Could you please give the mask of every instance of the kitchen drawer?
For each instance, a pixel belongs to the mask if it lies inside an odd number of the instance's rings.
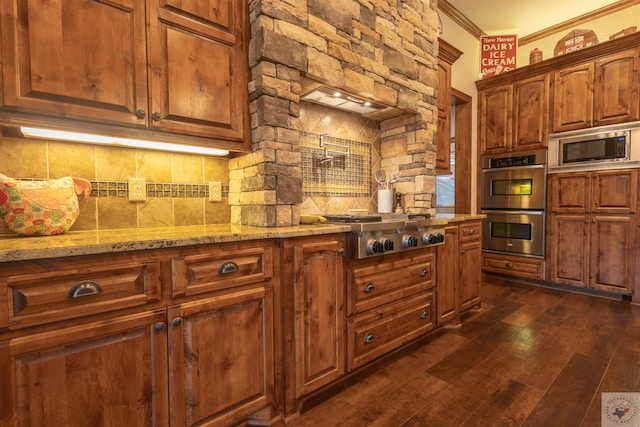
[[[359,367],[380,356],[424,334],[434,328],[435,308],[433,292],[428,294],[415,296],[409,299],[386,306],[382,309],[366,314],[355,316],[349,320],[347,328],[348,336],[348,370]]]
[[[481,221],[471,221],[462,223],[459,227],[460,232],[459,235],[459,241],[479,240],[481,235]]]
[[[482,257],[482,270],[491,272],[519,277],[523,277],[537,279],[544,279],[544,260],[542,259],[501,254],[487,252],[483,252]]]
[[[200,248],[195,252],[171,259],[172,289],[172,296],[186,296],[224,289],[265,281],[271,279],[273,275],[273,249],[267,246],[245,247],[219,245]]]
[[[160,299],[161,293],[160,270],[160,262],[152,259],[111,255],[61,260],[40,260],[19,264],[23,274],[10,265],[6,270],[9,275],[0,278],[0,289],[6,288],[7,319],[0,318],[0,326],[7,326],[12,329],[47,323],[125,308],[143,305]]]
[[[406,252],[398,259],[350,269],[348,288],[348,314],[359,313],[405,297],[416,293],[426,291],[435,285],[435,251],[431,248],[425,253],[411,255]]]

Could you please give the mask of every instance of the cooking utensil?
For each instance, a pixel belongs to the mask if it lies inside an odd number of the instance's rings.
[[[386,187],[386,173],[383,169],[379,169],[375,174],[375,178],[379,185],[380,185],[380,189],[385,189]]]

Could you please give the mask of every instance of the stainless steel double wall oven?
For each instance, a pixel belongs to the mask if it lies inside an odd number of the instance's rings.
[[[512,155],[486,156],[482,158],[481,195],[481,212],[488,215],[483,224],[483,250],[539,257],[544,257],[545,224],[547,159],[546,149],[524,153],[520,153]]]

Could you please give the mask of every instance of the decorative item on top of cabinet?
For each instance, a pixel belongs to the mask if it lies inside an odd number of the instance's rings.
[[[631,293],[634,285],[636,220],[638,177],[638,169],[625,169],[591,172],[580,172],[553,174],[549,175],[549,205],[551,209],[547,231],[548,253],[548,280],[552,282],[625,294]]]
[[[572,65],[553,72],[553,91],[552,128],[554,133],[590,127],[607,125],[638,120],[640,116],[640,96],[638,91],[639,55],[640,50],[632,49],[604,57],[598,60]]]
[[[123,132],[121,126],[127,126],[127,137],[146,139],[163,137],[179,144],[188,134],[201,145],[211,144],[211,138],[217,139],[216,147],[234,149],[242,148],[248,123],[248,67],[246,53],[248,42],[248,3],[240,0],[207,0],[198,2],[197,8],[190,2],[150,0],[143,1],[56,0],[42,3],[34,0],[1,0],[3,99],[0,117],[12,123],[34,122],[30,115],[37,115],[38,124],[105,133]]]
[[[344,305],[345,283],[343,264],[346,242],[346,236],[341,234],[306,238],[288,239],[283,242],[282,259],[282,285],[283,317],[282,321],[284,338],[285,416],[293,416],[300,411],[302,397],[342,376],[345,372],[345,322]]]
[[[437,133],[436,160],[436,172],[443,174],[451,174],[450,161],[451,131],[451,69],[452,65],[463,53],[442,39],[439,39],[438,62],[438,77],[439,75],[437,104],[438,110]]]

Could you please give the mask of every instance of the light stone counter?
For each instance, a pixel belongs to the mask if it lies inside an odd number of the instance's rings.
[[[432,218],[439,219],[447,219],[449,223],[462,222],[472,220],[482,219],[486,218],[486,214],[439,214],[432,216]]]
[[[278,238],[287,238],[347,232],[351,230],[350,226],[335,224],[318,224],[283,227],[259,227],[229,224],[220,224],[216,225],[171,227],[93,231],[72,231],[58,236],[0,236],[0,262],[6,262],[48,258],[113,253],[140,250],[167,248],[194,245]]]

